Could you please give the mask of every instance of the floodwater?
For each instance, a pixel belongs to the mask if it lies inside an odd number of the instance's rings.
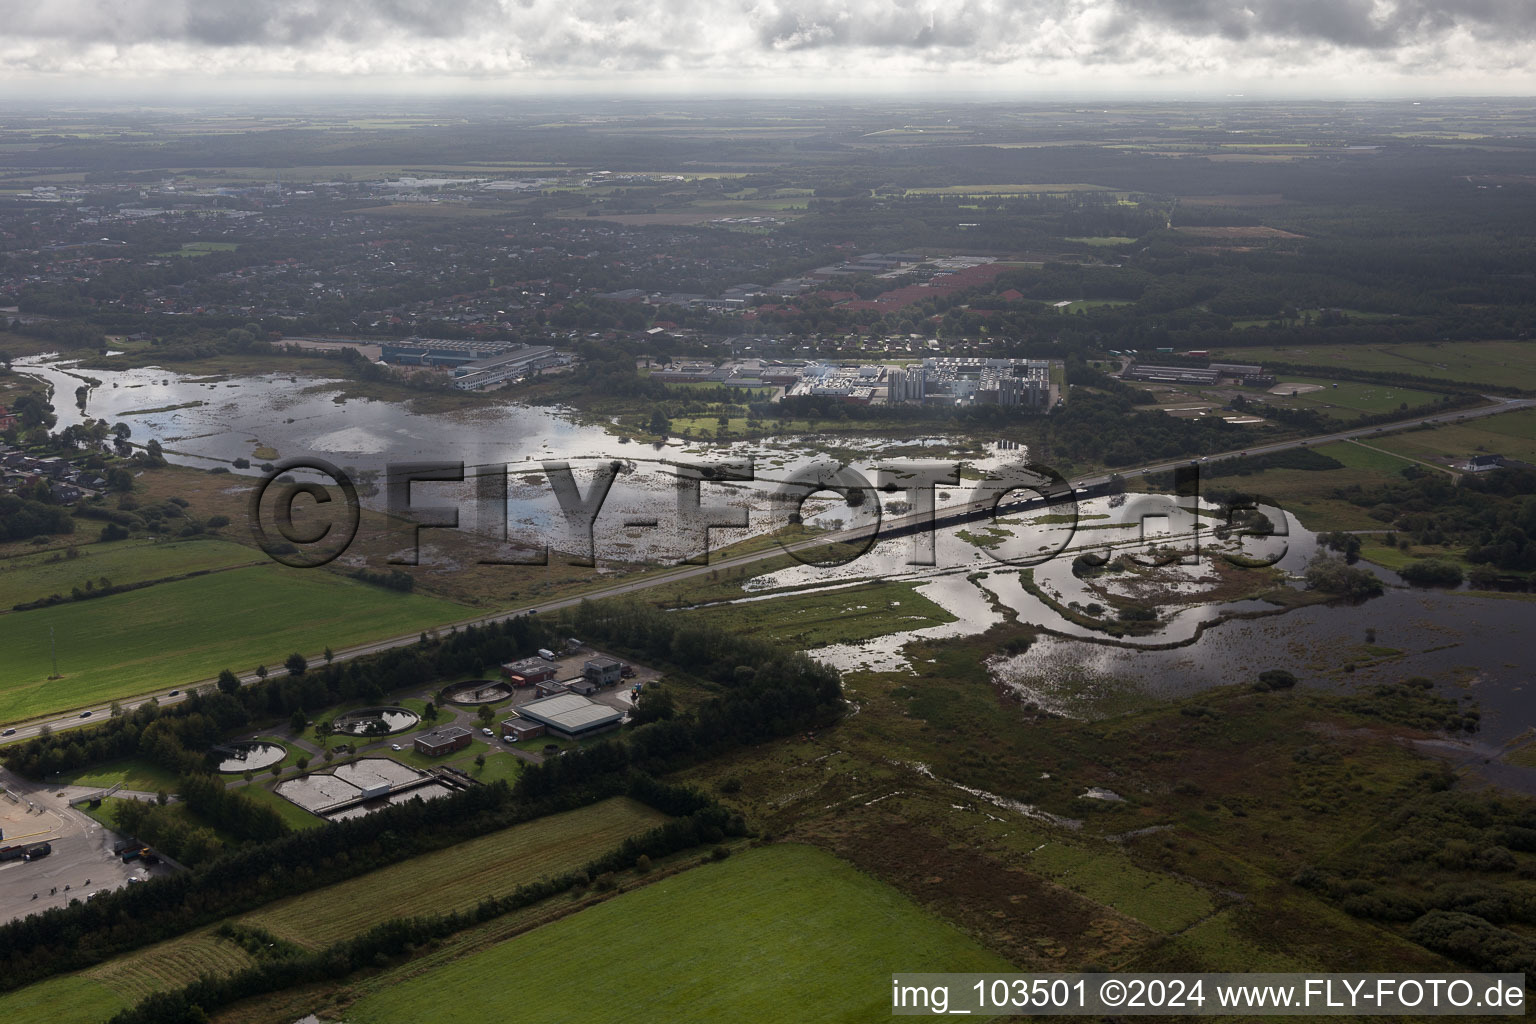
[[[620,468],[591,534],[599,557],[615,560],[679,560],[698,553],[702,523],[681,516],[677,461],[752,460],[753,483],[706,481],[698,490],[708,518],[725,524],[738,517],[742,524],[709,528],[709,542],[714,549],[787,524],[792,506],[768,499],[784,480],[835,452],[874,482],[873,464],[893,451],[889,440],[867,437],[839,437],[833,442],[803,436],[724,444],[675,438],[658,445],[624,444],[598,426],[579,423],[564,411],[508,403],[474,410],[440,414],[412,414],[398,403],[341,398],[342,382],[320,376],[281,374],[195,378],[157,367],[122,370],[83,369],[47,356],[16,360],[14,368],[48,383],[61,429],[89,418],[129,424],[135,444],[157,438],[171,462],[258,476],[261,464],[295,458],[322,459],[350,473],[380,474],[376,492],[361,487],[363,504],[382,509],[387,501],[381,475],[390,463],[459,462],[471,478],[484,467],[507,469],[506,511],[476,502],[474,482],[422,482],[412,485],[411,497],[418,507],[458,504],[462,528],[492,533],[504,525],[512,539],[579,551],[587,550],[586,532],[568,523],[542,464],[568,461],[582,497],[588,496],[600,469],[616,463]],[[913,460],[969,451],[967,462],[984,469],[1025,459],[1023,450],[980,449],[956,438],[924,437],[902,441],[896,453]],[[821,501],[806,507],[828,526],[828,511],[851,527],[863,520],[842,502]],[[83,410],[74,403],[75,389],[89,386]],[[241,470],[231,464],[242,457],[253,465]],[[730,514],[709,513],[718,505]]]
[[[674,438],[662,446],[622,445],[598,427],[579,423],[561,411],[508,404],[463,413],[416,416],[394,403],[339,398],[341,383],[318,376],[282,374],[200,379],[153,367],[123,371],[79,370],[46,357],[16,360],[15,367],[51,384],[60,428],[89,417],[130,423],[135,441],[159,438],[172,461],[201,467],[226,466],[241,456],[259,465],[258,445],[275,450],[278,458],[319,457],[343,467],[379,471],[390,461],[445,461],[510,468],[506,516],[462,517],[468,527],[491,530],[504,523],[512,535],[570,549],[565,523],[541,463],[569,459],[585,495],[598,465],[617,459],[623,464],[593,533],[599,558],[646,560],[693,552],[694,534],[684,534],[674,475],[659,460],[752,458],[756,485],[706,484],[703,500],[744,513],[747,527],[712,529],[714,547],[784,524],[787,505],[764,500],[764,492],[830,452],[866,473],[881,458],[959,458],[985,471],[1025,459],[1028,453],[938,436],[893,443],[875,438],[783,437],[724,446]],[[1035,697],[1060,699],[1050,681],[1068,671],[1091,690],[1095,680],[1128,682],[1146,694],[1179,694],[1246,680],[1264,668],[1288,668],[1313,685],[1352,688],[1419,674],[1460,683],[1483,706],[1485,742],[1501,742],[1536,724],[1525,640],[1532,618],[1529,602],[1402,588],[1390,572],[1386,595],[1357,606],[1316,606],[1280,614],[1257,602],[1189,603],[1166,615],[1153,635],[1116,642],[1065,618],[1024,590],[1017,569],[993,556],[1040,555],[1065,546],[1061,526],[998,523],[990,553],[951,528],[938,532],[933,566],[911,566],[912,538],[882,539],[864,556],[841,568],[800,566],[755,578],[747,586],[762,595],[845,586],[873,579],[921,581],[921,593],[957,617],[958,621],[813,652],[839,669],[910,670],[903,647],[915,639],[974,635],[1012,615],[1050,631],[1025,654],[991,661],[998,683]],[[1131,540],[1147,508],[1116,508],[1108,498],[1082,503],[1083,522],[1070,544]],[[1089,597],[1067,554],[1044,560],[1033,569],[1035,583],[1063,605]],[[1315,550],[1315,539],[1287,515],[1270,515],[1287,533],[1280,569],[1295,575]],[[828,527],[866,522],[873,510],[815,498],[804,507],[808,521]],[[416,484],[412,499],[423,505],[470,502],[470,484]],[[1197,565],[1181,580],[1172,569],[1162,584],[1195,596],[1205,584]],[[1165,528],[1176,534],[1187,528],[1188,514],[1171,510]],[[72,398],[86,377],[93,378],[82,412]],[[971,538],[988,533],[986,523],[965,528]],[[1169,504],[1171,499],[1151,496],[1126,500]],[[1397,655],[1361,653],[1367,643]],[[365,502],[382,507],[383,490]],[[1352,660],[1358,669],[1346,675],[1338,670]],[[1258,618],[1230,618],[1235,613],[1264,613]]]

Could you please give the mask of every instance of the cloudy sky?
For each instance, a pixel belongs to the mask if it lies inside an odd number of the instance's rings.
[[[14,96],[160,90],[500,91],[769,93],[834,89],[854,92],[993,93],[1001,96],[1247,93],[1251,95],[1536,94],[1536,0],[0,0],[0,87]]]

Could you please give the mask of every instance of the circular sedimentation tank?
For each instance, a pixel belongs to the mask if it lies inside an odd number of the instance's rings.
[[[266,769],[282,760],[288,752],[282,745],[259,741],[220,745],[212,751],[223,758],[216,769],[222,773],[235,774]]]
[[[513,694],[513,688],[509,683],[499,680],[481,679],[457,683],[445,689],[443,699],[451,703],[462,705],[478,705],[494,703],[510,698]]]
[[[382,706],[352,710],[333,719],[333,732],[356,736],[382,736],[403,732],[416,726],[420,720],[418,715],[406,708],[395,706]]]

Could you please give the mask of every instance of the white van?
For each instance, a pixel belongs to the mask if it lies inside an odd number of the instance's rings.
[[[551,650],[547,649],[540,649],[537,654],[542,658],[548,661],[556,661],[556,654]]]

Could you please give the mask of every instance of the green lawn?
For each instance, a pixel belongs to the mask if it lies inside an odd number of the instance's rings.
[[[79,974],[54,978],[0,995],[0,1020],[11,1022],[47,1022],[51,1024],[99,1024],[129,1004],[130,1000],[126,999],[101,982]]]
[[[402,594],[350,581],[327,572],[263,565],[170,583],[139,591],[0,617],[0,720],[10,721],[214,677],[223,668],[248,671],[260,663],[277,666],[296,649],[313,659],[324,646],[339,647],[412,632],[464,618],[463,607],[437,598]],[[50,634],[57,645],[60,679],[51,679]]]
[[[953,622],[955,617],[921,594],[916,583],[880,583],[866,586],[816,592],[799,592],[778,598],[711,607],[692,613],[703,621],[745,635],[762,635],[806,649],[837,643],[854,643],[884,635]]]
[[[1012,966],[949,925],[929,915],[902,894],[817,848],[795,845],[777,845],[751,850],[646,886],[363,999],[347,1011],[352,1024],[469,1024],[487,1019],[488,1006],[503,999],[506,979],[516,978],[516,1005],[536,1008],[540,1021],[582,1024],[629,1021],[705,1022],[793,1020],[800,1023],[885,1019],[890,1013],[890,975],[897,971],[1012,971]]]
[[[119,783],[129,790],[154,793],[161,789],[174,792],[177,781],[175,773],[154,764],[133,758],[106,763],[62,776],[58,781],[61,785],[97,786],[104,789]]]
[[[5,608],[58,594],[67,596],[75,586],[83,587],[87,581],[99,586],[103,576],[116,586],[196,572],[264,562],[265,556],[251,548],[228,541],[201,539],[175,542],[133,541],[86,544],[77,547],[78,557],[70,558],[61,550],[26,554],[0,560],[0,600]]]

